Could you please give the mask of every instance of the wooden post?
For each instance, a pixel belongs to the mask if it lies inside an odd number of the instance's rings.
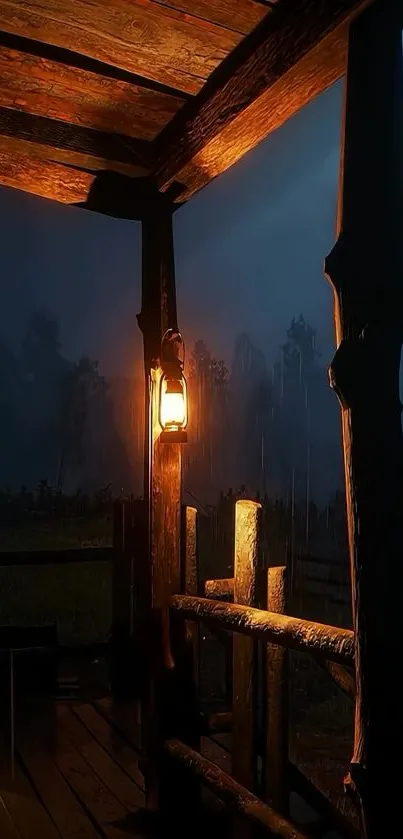
[[[401,692],[396,681],[400,647],[403,576],[403,449],[399,387],[399,370],[403,329],[403,255],[402,210],[403,95],[402,4],[393,0],[375,0],[350,27],[337,242],[326,262],[325,271],[334,288],[337,349],[330,371],[331,382],[341,402],[356,651],[355,655],[357,692],[354,749],[350,774],[352,790],[359,795],[366,839],[392,835],[400,818],[401,774],[399,764],[403,737],[401,722]]]
[[[173,735],[192,745],[194,732],[199,727],[199,716],[195,707],[192,662],[186,642],[184,622],[179,619],[170,621],[169,602],[172,595],[181,591],[180,533],[181,515],[181,443],[160,442],[159,391],[161,376],[160,357],[161,341],[167,329],[177,330],[176,302],[173,247],[172,208],[165,196],[156,193],[151,195],[142,222],[142,254],[143,272],[142,311],[138,319],[143,332],[146,388],[145,479],[144,491],[146,510],[148,542],[148,563],[143,595],[146,606],[144,634],[144,642],[149,644],[144,658],[148,671],[148,684],[142,700],[142,737],[145,760],[146,806],[164,818],[172,809],[178,809],[178,795],[183,779],[166,767],[162,746],[165,739]]]
[[[116,698],[138,697],[141,686],[141,670],[142,658],[137,629],[138,620],[137,597],[138,583],[138,571],[144,560],[144,505],[142,500],[134,499],[116,499],[114,507],[113,543],[115,549],[113,567],[113,608],[110,668],[112,694]]]
[[[266,794],[267,800],[275,810],[284,815],[288,815],[289,803],[288,774],[289,751],[288,740],[288,651],[283,647],[267,643],[266,698],[266,758],[265,772]],[[287,567],[280,566],[268,568],[267,610],[273,612],[287,615]]]
[[[112,633],[110,649],[110,676],[112,692],[116,699],[126,693],[125,674],[128,670],[128,663],[126,659],[129,633],[129,581],[127,563],[127,557],[125,551],[125,520],[126,508],[124,499],[116,499],[113,508],[113,540],[114,554],[112,574]]]
[[[182,506],[182,527],[181,531],[182,541],[182,566],[184,575],[184,579],[182,585],[182,590],[186,594],[198,596],[199,592],[198,546],[197,513],[197,509],[189,506]],[[194,671],[194,681],[196,693],[199,687],[199,625],[195,622],[186,622],[187,639],[192,648]]]
[[[257,783],[257,760],[256,747],[258,706],[258,667],[257,644],[253,639],[235,633],[233,639],[233,730],[232,753],[232,771],[235,779],[253,793]],[[261,528],[261,504],[252,501],[242,500],[236,502],[235,519],[234,584],[234,603],[249,606],[262,606],[261,587],[261,555],[260,550]]]

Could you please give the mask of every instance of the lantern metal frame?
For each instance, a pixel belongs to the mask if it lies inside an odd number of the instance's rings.
[[[183,338],[180,332],[169,328],[164,335],[161,344],[160,364],[162,371],[160,382],[159,395],[159,422],[162,429],[160,436],[160,441],[166,443],[187,443],[187,435],[186,428],[188,419],[187,400],[187,383],[183,372],[185,357],[185,350]],[[183,424],[179,427],[166,428],[162,422],[161,413],[164,382],[176,382],[181,385],[184,400],[185,412],[185,418]]]

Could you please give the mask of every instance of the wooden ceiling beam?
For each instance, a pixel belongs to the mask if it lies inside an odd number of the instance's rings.
[[[36,196],[53,200],[67,204],[75,204],[86,201],[96,175],[57,163],[47,161],[29,154],[22,154],[20,150],[6,148],[2,147],[0,137],[0,185],[17,189],[30,193]]]
[[[50,161],[66,163],[90,170],[109,169],[134,176],[149,173],[151,165],[151,144],[146,142],[111,133],[105,133],[44,117],[35,116],[6,108],[0,107],[0,138],[9,140],[8,148],[13,141],[17,149],[17,143],[24,143],[24,153]]]
[[[140,221],[155,203],[156,195],[172,207],[172,201],[169,191],[164,195],[158,192],[153,179],[149,176],[137,177],[130,177],[125,174],[105,170],[91,172],[32,154],[32,143],[0,136],[0,186],[16,189],[40,197],[117,218]]]
[[[214,178],[226,170],[300,109],[344,74],[346,65],[347,39],[350,22],[371,0],[296,0],[292,3],[279,3],[252,33],[244,39],[212,75],[198,96],[184,106],[154,142],[156,162],[155,173],[160,189],[166,190],[174,180],[183,184],[183,190],[178,200],[183,201]]]

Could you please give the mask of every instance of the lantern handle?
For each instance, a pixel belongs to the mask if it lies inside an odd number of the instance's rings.
[[[180,365],[182,369],[184,369],[185,361],[185,345],[182,334],[177,330],[171,328],[167,329],[162,338],[161,345],[161,361],[177,361]],[[179,354],[182,346],[182,359]]]

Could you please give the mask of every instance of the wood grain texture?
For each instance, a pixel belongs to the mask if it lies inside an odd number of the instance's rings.
[[[258,664],[256,643],[253,638],[235,633],[233,639],[233,741],[232,766],[234,777],[248,789],[254,792],[257,778],[257,766],[255,746],[257,729],[258,675]],[[259,578],[261,557],[260,548],[262,506],[258,503],[247,500],[236,501],[235,510],[234,581],[234,602],[245,606],[258,607],[262,605],[259,601]]]
[[[276,810],[284,815],[288,815],[289,803],[288,771],[289,749],[288,737],[289,721],[288,707],[289,703],[288,690],[288,664],[289,658],[287,649],[271,644],[267,644],[266,655],[266,735],[265,776],[266,798]],[[268,568],[267,585],[267,607],[270,612],[281,614],[287,614],[287,568],[282,566]]]
[[[37,196],[61,202],[67,204],[74,204],[86,201],[90,189],[95,179],[95,175],[53,162],[49,162],[45,160],[6,149],[2,150],[0,145],[0,185],[22,190]]]
[[[57,715],[58,723],[78,752],[110,791],[125,809],[127,814],[135,812],[144,805],[144,796],[142,791],[97,741],[92,734],[74,713],[72,709],[66,705],[59,704],[57,708]]]
[[[0,3],[0,17],[2,29],[13,34],[32,38],[64,48],[73,50],[132,72],[144,77],[165,83],[185,92],[197,93],[204,81],[240,40],[239,34],[189,16],[175,9],[146,0],[30,0],[6,0]]]
[[[152,140],[183,105],[183,99],[127,82],[105,76],[4,46],[0,46],[0,105],[20,111],[102,131],[117,133],[146,140]]]
[[[307,834],[302,830],[275,812],[272,808],[265,804],[230,776],[221,768],[206,757],[193,750],[178,740],[168,740],[165,745],[165,749],[171,760],[185,766],[188,772],[194,776],[226,805],[229,809],[243,817],[250,827],[277,839],[308,839]]]
[[[232,600],[234,596],[234,578],[219,578],[221,579],[206,580],[204,584],[204,596],[208,598],[215,599]]]
[[[0,134],[2,147],[6,149],[50,161],[54,161],[92,170],[111,170],[135,177],[148,174],[150,170],[150,146],[144,141],[137,141],[117,135],[107,134],[76,126],[43,117],[34,116],[0,107]]]
[[[113,729],[104,718],[95,708],[88,704],[78,704],[73,707],[73,712],[83,723],[97,741],[134,782],[142,791],[144,788],[144,780],[138,766],[138,756],[134,749],[117,730]],[[132,714],[134,714],[134,708],[131,708]]]
[[[339,78],[345,72],[348,29],[351,20],[370,0],[324,0],[317,2],[310,0],[297,0],[292,4],[281,4],[251,33],[217,70],[198,96],[181,110],[156,140],[156,174],[160,188],[165,189],[175,179],[185,186],[179,200],[185,200],[195,191],[224,171],[316,96]]]
[[[60,835],[49,815],[40,802],[33,787],[16,760],[14,768],[14,780],[11,776],[11,768],[9,764],[8,744],[6,748],[1,737],[0,750],[0,778],[1,800],[0,805],[5,812],[16,829],[17,836],[21,839],[35,839],[39,836],[43,839],[60,839]]]
[[[252,636],[258,640],[278,644],[287,648],[313,653],[343,664],[351,665],[354,657],[354,632],[348,630],[298,618],[279,615],[263,610],[235,604],[212,601],[204,598],[181,595],[174,595],[171,600],[171,607],[186,619],[196,619],[220,628]]]
[[[35,725],[31,726],[24,721],[17,729],[17,743],[19,758],[24,771],[37,791],[46,809],[63,839],[71,839],[76,836],[80,839],[98,839],[99,834],[54,763],[48,727],[44,726],[36,713]]]
[[[403,541],[403,445],[399,383],[402,341],[403,285],[402,213],[403,73],[401,4],[390,0],[378,0],[351,26],[344,116],[337,240],[324,269],[334,289],[337,351],[330,369],[330,380],[341,404],[352,587],[353,618],[356,636],[356,704],[354,750],[351,763],[350,789],[360,802],[366,839],[393,833],[393,826],[400,816],[401,772],[388,770],[401,748],[401,698],[392,676],[400,657],[400,628],[403,575],[401,548]]]
[[[218,0],[155,0],[156,3],[182,11],[189,15],[200,18],[240,33],[247,34],[261,21],[264,16],[270,12],[270,7],[257,4],[254,0]]]

